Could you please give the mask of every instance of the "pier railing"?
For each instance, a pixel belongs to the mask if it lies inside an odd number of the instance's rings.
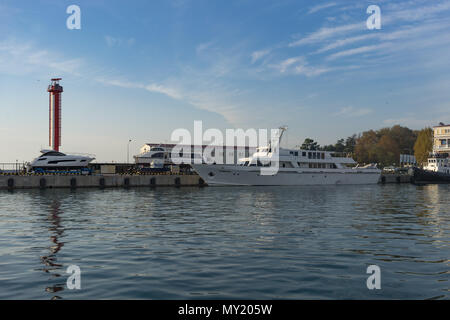
[[[0,163],[0,174],[4,173],[8,174],[15,173],[22,173],[26,171],[26,163],[22,163],[17,162],[13,163]]]

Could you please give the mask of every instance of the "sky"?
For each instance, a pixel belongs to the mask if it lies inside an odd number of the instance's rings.
[[[342,0],[338,1],[264,0],[131,0],[127,1],[109,0],[70,1],[60,0],[24,1],[0,0],[0,162],[32,161],[42,148],[48,148],[48,94],[46,90],[51,78],[61,76],[64,89],[62,100],[62,151],[93,153],[99,161],[126,161],[129,140],[130,155],[137,154],[144,142],[169,143],[173,130],[180,128],[193,129],[195,119],[203,121],[203,128],[236,129],[289,127],[281,145],[294,147],[310,136],[323,146],[356,133],[400,124],[415,129],[450,121],[450,1],[434,0],[388,1]],[[79,5],[81,12],[81,29],[68,29],[66,23],[70,15],[65,11],[69,5]],[[381,29],[368,29],[366,23],[369,5],[380,6]]]

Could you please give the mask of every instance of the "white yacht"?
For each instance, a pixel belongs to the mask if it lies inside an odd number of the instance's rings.
[[[58,151],[52,150],[41,150],[42,155],[36,158],[29,164],[28,169],[31,170],[67,170],[78,169],[87,167],[89,163],[96,158],[92,155],[71,155],[62,153]]]
[[[154,146],[156,147],[152,147],[147,151],[141,153],[141,154],[134,156],[136,165],[137,164],[150,164],[150,166],[153,162],[155,164],[165,163],[169,161],[168,151],[164,148],[160,146]]]
[[[258,148],[252,156],[244,159],[237,165],[192,164],[194,169],[208,185],[318,185],[341,184],[378,184],[381,172],[375,165],[361,167],[355,166],[356,162],[351,158],[337,155],[332,152],[314,150],[286,149],[279,148],[278,154],[269,146]],[[281,141],[282,134],[286,128],[279,128],[282,130],[279,139]],[[271,171],[271,166],[279,169]]]

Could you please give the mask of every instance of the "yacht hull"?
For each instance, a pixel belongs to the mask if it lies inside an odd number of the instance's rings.
[[[377,169],[363,169],[357,170],[353,169],[331,170],[325,170],[321,171],[312,169],[308,170],[303,169],[281,169],[274,175],[261,175],[260,168],[256,167],[216,165],[198,164],[192,164],[194,169],[208,185],[256,185],[260,186],[293,185],[331,185],[370,184],[377,184],[380,178],[381,171]]]

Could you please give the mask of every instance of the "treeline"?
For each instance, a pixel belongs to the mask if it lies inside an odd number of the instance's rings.
[[[390,128],[383,128],[379,130],[372,130],[366,131],[361,134],[354,134],[344,139],[340,139],[333,145],[327,145],[321,146],[312,139],[307,138],[300,148],[310,150],[318,150],[345,153],[353,158],[359,163],[377,163],[381,166],[399,165],[400,158],[400,154],[415,154],[417,159],[421,162],[427,158],[428,154],[431,150],[432,142],[432,133],[430,137],[431,128],[427,128],[419,131],[410,129],[399,125],[396,125]],[[417,140],[420,132],[421,139]]]

